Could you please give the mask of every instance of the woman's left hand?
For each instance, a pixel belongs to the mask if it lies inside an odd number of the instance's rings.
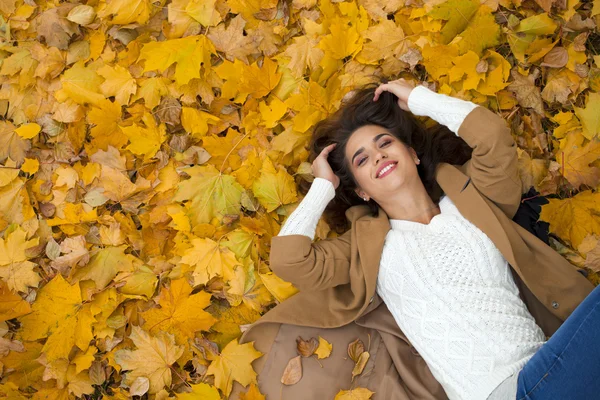
[[[415,84],[404,79],[405,78],[401,78],[381,85],[375,90],[373,101],[377,101],[380,94],[384,91],[390,92],[398,97],[398,105],[402,110],[410,112],[407,104],[410,93],[415,86]]]

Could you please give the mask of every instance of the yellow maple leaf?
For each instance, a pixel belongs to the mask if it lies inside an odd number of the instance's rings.
[[[207,370],[206,375],[215,375],[215,384],[227,397],[231,393],[233,381],[237,381],[245,387],[251,383],[256,383],[256,374],[251,365],[252,361],[262,356],[264,354],[254,349],[253,342],[240,345],[236,339],[229,343],[210,365]]]
[[[200,399],[205,400],[222,400],[216,387],[203,383],[190,385],[192,390],[193,391],[184,393],[176,393],[176,398],[183,400],[196,400]]]
[[[241,393],[240,396],[240,400],[265,400],[265,396],[261,394],[256,384],[252,383],[246,393]]]
[[[195,285],[207,283],[210,278],[217,276],[223,277],[226,282],[234,278],[234,270],[236,266],[241,264],[230,249],[221,246],[216,242],[207,238],[194,238],[191,242],[192,248],[186,250],[180,262],[194,267],[193,276]]]
[[[340,60],[350,56],[352,57],[358,53],[363,47],[363,39],[355,26],[348,26],[344,20],[337,18],[335,18],[329,27],[330,33],[322,38],[318,46],[327,54],[333,58]]]
[[[72,270],[71,277],[78,281],[88,279],[93,280],[97,289],[104,289],[120,271],[132,271],[135,257],[125,253],[127,245],[119,246],[107,246],[101,249],[92,256],[88,264],[78,269]]]
[[[556,152],[556,160],[561,166],[561,172],[566,179],[577,189],[583,184],[594,187],[600,182],[600,170],[596,167],[589,165],[600,158],[600,140],[595,139],[583,145],[585,138],[579,131],[570,131],[564,139],[560,140],[560,146]]]
[[[564,199],[549,199],[549,204],[542,205],[542,210],[540,215],[540,219],[550,223],[550,232],[554,233],[567,242],[574,248],[578,247],[586,236],[590,234],[600,235],[600,218],[597,211],[600,206],[600,194],[588,190],[578,193],[575,197]]]
[[[574,107],[575,112],[580,121],[583,128],[583,135],[590,140],[597,136],[600,131],[600,94],[592,92],[590,92],[586,102],[586,107],[584,108]]]
[[[313,37],[303,36],[293,38],[293,43],[287,47],[283,54],[291,59],[287,67],[290,69],[296,78],[301,78],[304,74],[307,67],[313,70],[317,68],[324,55],[323,50],[318,47],[319,39]]]
[[[234,19],[233,17],[226,28],[224,23],[220,24],[208,33],[208,37],[212,42],[217,50],[223,52],[228,60],[233,61],[235,57],[248,65],[248,56],[258,51],[252,37],[243,35],[243,31],[246,21],[241,15],[237,15]]]
[[[99,104],[106,98],[100,92],[100,86],[103,82],[103,78],[97,74],[95,70],[88,66],[85,66],[83,61],[79,61],[70,68],[64,72],[60,79],[63,88],[55,93],[55,97],[59,102],[63,102],[69,99],[79,104],[89,103],[95,105]]]
[[[263,274],[259,274],[260,277],[265,286],[269,291],[277,300],[279,302],[281,302],[297,293],[298,293],[298,289],[291,283],[283,280],[276,275],[271,272],[268,272]]]
[[[112,20],[106,20],[107,23],[112,24],[124,25],[136,22],[140,24],[144,24],[148,22],[152,8],[151,0],[110,0],[105,9],[97,14],[102,18],[113,16]]]
[[[140,98],[144,99],[146,107],[151,110],[155,107],[160,103],[161,97],[168,93],[169,89],[168,88],[169,80],[165,78],[161,77],[156,77],[152,78],[148,78],[142,81],[141,81],[139,90],[138,90],[136,95],[134,95],[133,100]]]
[[[380,60],[400,56],[408,51],[409,47],[409,43],[405,37],[404,30],[393,21],[385,19],[381,21],[376,25],[369,27],[362,35],[365,39],[370,39],[370,42],[366,43],[356,57],[356,60],[362,63],[375,64]]]
[[[265,56],[262,66],[259,68],[256,63],[244,68],[244,73],[242,78],[240,91],[247,92],[257,99],[265,96],[278,85],[281,78],[281,74],[277,72],[277,64],[269,58]]]
[[[38,244],[40,239],[38,237],[28,240],[26,239],[27,233],[18,225],[15,229],[9,230],[5,233],[5,238],[0,238],[0,276],[10,289],[9,290],[26,292],[29,286],[36,287],[42,278],[32,269],[37,265],[28,260],[25,254],[25,250]]]
[[[151,333],[160,331],[167,332],[174,334],[177,345],[186,345],[188,339],[193,339],[195,332],[208,330],[216,321],[214,317],[203,309],[210,305],[211,294],[203,291],[191,295],[192,289],[185,278],[175,280],[172,280],[169,288],[163,288],[160,293],[159,302],[160,308],[153,308],[141,314],[146,322],[143,327]]]
[[[211,55],[216,53],[216,49],[206,36],[202,35],[196,36],[189,36],[185,38],[148,43],[143,46],[140,52],[139,60],[145,60],[144,71],[149,71],[156,70],[163,71],[174,63],[177,63],[174,77],[177,84],[182,85],[187,84],[192,78],[201,78],[200,71],[202,64],[206,69],[211,65],[210,61]]]
[[[182,107],[181,121],[182,125],[186,131],[196,138],[201,139],[208,131],[208,124],[213,124],[221,120],[219,118],[206,112],[189,107]]]
[[[215,26],[219,24],[222,20],[221,15],[218,10],[215,6],[216,0],[193,0],[189,1],[185,7],[185,12],[192,18],[197,21],[204,26]]]
[[[196,166],[186,169],[185,172],[192,177],[179,183],[177,192],[174,197],[174,201],[180,201],[189,200],[187,206],[191,221],[195,224],[209,223],[213,217],[217,217],[221,218],[226,214],[235,214],[239,213],[241,196],[243,189],[231,176],[221,174],[211,165],[204,166]]]
[[[98,69],[97,73],[106,79],[100,86],[102,93],[106,96],[114,96],[116,102],[120,105],[125,105],[129,104],[129,99],[131,95],[135,94],[137,87],[136,81],[131,75],[128,70],[118,65],[113,66],[105,65]]]
[[[20,318],[21,325],[20,336],[25,340],[29,341],[48,338],[42,349],[51,361],[60,358],[67,358],[73,346],[77,345],[81,350],[86,350],[93,338],[91,325],[94,321],[89,306],[82,307],[82,299],[79,284],[71,285],[58,273],[53,279],[39,290],[36,300],[33,304],[31,313]]]
[[[30,304],[15,293],[11,291],[6,283],[0,280],[0,322],[19,317],[29,313],[32,311]]]
[[[141,377],[145,377],[149,379],[150,383],[149,394],[155,394],[165,387],[169,388],[172,382],[171,365],[180,357],[184,350],[184,348],[175,344],[174,336],[171,334],[160,332],[153,337],[138,326],[132,326],[132,331],[129,337],[136,346],[137,350],[128,350],[122,349],[115,351],[114,356],[116,362],[121,366],[123,370],[127,370],[125,381],[126,385],[131,385],[136,378]]]
[[[293,177],[287,173],[283,166],[276,170],[271,160],[267,156],[263,162],[260,178],[253,183],[253,191],[256,197],[269,213],[282,205],[292,203],[297,201],[296,186]]]
[[[144,155],[144,160],[148,160],[152,158],[160,148],[166,137],[166,129],[165,124],[161,123],[157,125],[151,113],[144,113],[142,120],[145,125],[145,127],[134,125],[122,128],[123,133],[129,138],[130,143],[126,148],[136,155]]]

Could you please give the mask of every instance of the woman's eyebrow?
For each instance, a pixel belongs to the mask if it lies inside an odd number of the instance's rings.
[[[353,163],[356,156],[357,156],[365,150],[363,146],[356,151],[351,160],[351,163]],[[375,142],[378,140],[382,137],[387,135],[388,136],[392,136],[388,133],[382,133],[375,136],[372,141]]]

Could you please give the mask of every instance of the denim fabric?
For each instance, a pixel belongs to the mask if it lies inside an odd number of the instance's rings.
[[[600,398],[600,286],[597,286],[580,304],[543,346],[538,350],[522,369],[519,375],[517,385],[517,400],[547,400],[551,399],[590,400]]]

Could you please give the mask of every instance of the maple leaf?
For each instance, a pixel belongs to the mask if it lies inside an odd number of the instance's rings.
[[[126,148],[136,155],[144,155],[144,159],[148,160],[153,157],[160,148],[166,137],[166,128],[164,124],[157,125],[153,116],[149,113],[145,113],[142,119],[146,127],[142,127],[137,125],[122,128],[123,133],[129,138],[130,143]]]
[[[183,346],[177,346],[173,335],[168,333],[160,332],[152,336],[137,326],[133,326],[132,331],[129,337],[136,346],[137,350],[117,350],[114,355],[115,360],[123,369],[128,371],[125,380],[126,384],[131,385],[136,378],[141,377],[149,378],[150,386],[148,393],[155,394],[165,387],[169,388],[172,382],[171,365],[180,357],[184,350]]]
[[[574,197],[561,200],[559,199],[549,199],[549,204],[543,205],[541,210],[540,219],[550,223],[550,232],[554,233],[564,240],[570,243],[574,249],[578,247],[586,236],[590,234],[600,235],[600,219],[597,215],[597,210],[600,205],[600,195],[587,190],[579,193]]]
[[[22,228],[17,226],[14,230],[6,232],[4,239],[0,238],[0,276],[11,290],[26,292],[29,286],[37,287],[41,279],[39,275],[33,270],[35,264],[27,260],[25,253],[26,249],[37,245],[40,238],[34,238],[30,240],[26,239],[27,234]]]
[[[4,161],[8,157],[15,161],[16,161],[19,166],[24,160],[25,154],[31,147],[31,141],[24,139],[16,133],[14,125],[10,122],[0,121],[0,160]]]
[[[133,264],[135,257],[124,253],[127,245],[119,246],[108,246],[100,250],[93,255],[88,263],[83,267],[77,269],[72,272],[72,278],[78,281],[83,280],[92,279],[97,289],[104,289],[114,278],[119,271],[129,271],[133,270]]]
[[[118,24],[123,25],[135,22],[142,24],[144,24],[148,22],[152,8],[150,0],[135,0],[131,1],[127,0],[110,0],[107,5],[107,6],[103,11],[99,13],[99,16],[103,18],[111,16],[113,18],[109,21],[105,21],[111,24]]]
[[[150,333],[157,332],[168,332],[174,334],[177,345],[185,345],[188,338],[193,338],[196,331],[206,331],[216,322],[215,318],[204,310],[210,303],[211,294],[202,291],[192,295],[192,289],[185,278],[171,281],[170,287],[162,289],[160,294],[159,301],[160,308],[154,308],[142,313],[145,322],[144,326]]]
[[[71,285],[58,274],[38,292],[38,297],[32,307],[32,312],[20,318],[21,326],[20,334],[23,339],[28,341],[44,338],[48,338],[42,349],[50,361],[62,358],[67,358],[73,346],[77,345],[80,349],[85,350],[93,338],[91,325],[94,321],[89,304],[82,308],[82,299],[79,284]]]
[[[144,71],[158,70],[163,71],[173,64],[177,63],[174,76],[176,84],[181,85],[187,84],[192,78],[201,78],[200,71],[202,65],[205,68],[209,68],[211,54],[216,54],[216,49],[206,36],[201,35],[199,36],[190,36],[185,38],[156,42],[151,42],[144,45],[140,52],[139,60],[145,60]]]
[[[20,296],[10,290],[7,284],[0,280],[0,322],[19,317],[27,314],[32,311],[29,303],[21,298]]]
[[[598,111],[600,107],[600,94],[592,92],[590,92],[586,104],[585,108],[574,107],[575,112],[580,121],[583,128],[583,135],[590,140],[598,135],[600,131],[600,112]]]
[[[226,214],[239,213],[241,196],[243,189],[235,180],[233,177],[219,173],[211,164],[204,166],[197,166],[186,169],[185,171],[191,178],[178,184],[178,191],[174,197],[174,201],[180,201],[189,200],[187,207],[190,218],[195,224],[209,223],[213,217],[221,217]]]
[[[265,396],[261,394],[256,384],[252,383],[246,393],[241,393],[240,396],[240,400],[265,400]]]
[[[279,168],[277,171],[268,156],[264,161],[261,171],[261,176],[257,179],[253,185],[253,190],[255,195],[269,213],[282,205],[292,203],[297,201],[297,197],[295,185],[293,178],[286,172],[284,168]]]
[[[319,40],[316,38],[311,38],[307,36],[301,36],[293,39],[293,44],[289,45],[283,54],[290,58],[288,67],[298,79],[304,75],[306,68],[314,69],[317,68],[324,55],[324,51],[317,47]]]
[[[177,393],[176,396],[178,399],[185,400],[194,400],[198,399],[207,400],[221,400],[218,390],[213,386],[209,385],[205,383],[200,383],[196,385],[191,385],[192,392],[181,393]]]
[[[248,56],[255,52],[255,44],[252,38],[243,35],[243,29],[246,23],[241,14],[231,19],[226,29],[224,22],[220,24],[207,35],[217,50],[223,52],[228,60],[233,61],[235,57],[247,64],[248,64]]]
[[[135,94],[137,87],[136,81],[126,69],[116,64],[114,68],[108,65],[105,65],[97,70],[97,73],[101,76],[105,78],[105,80],[100,86],[102,93],[106,96],[114,96],[117,103],[121,105],[125,105],[129,103],[129,99],[131,95]]]
[[[567,134],[566,138],[560,141],[560,146],[556,153],[557,162],[562,166],[561,171],[563,175],[575,188],[579,188],[583,183],[594,188],[600,181],[600,171],[597,167],[589,165],[600,158],[600,141],[595,139],[583,145],[584,137],[580,132],[572,131]]]
[[[236,266],[240,264],[233,253],[229,249],[221,247],[218,243],[210,239],[204,238],[194,238],[191,243],[193,248],[187,249],[180,262],[193,266],[194,268],[193,276],[195,285],[207,283],[210,278],[217,276],[223,277],[226,282],[234,277],[234,270]]]
[[[227,397],[231,393],[233,381],[237,381],[245,387],[252,383],[256,383],[256,374],[251,365],[252,361],[262,356],[264,354],[254,349],[253,342],[247,343],[240,345],[236,339],[229,343],[210,365],[205,374],[215,376],[215,384]]]
[[[100,92],[100,86],[103,82],[103,78],[94,70],[90,67],[84,66],[84,61],[78,61],[74,66],[64,72],[60,79],[62,85],[62,89],[54,93],[56,98],[59,102],[63,102],[69,99],[79,104],[89,103],[95,105],[99,104],[106,99]]]
[[[7,372],[5,377],[20,388],[24,389],[31,386],[32,382],[41,382],[45,367],[39,363],[38,359],[41,355],[43,345],[37,342],[23,342],[25,352],[18,352],[12,351],[6,356],[2,357],[3,370]]]

